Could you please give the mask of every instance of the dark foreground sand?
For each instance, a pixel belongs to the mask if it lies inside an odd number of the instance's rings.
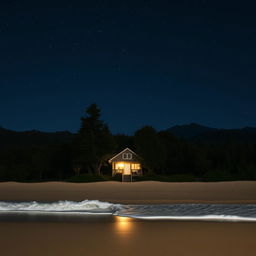
[[[151,181],[149,182],[123,183],[117,182],[109,182],[87,183],[82,184],[58,182],[32,183],[26,183],[6,182],[0,183],[0,200],[21,201],[29,201],[33,200],[46,201],[69,200],[79,201],[87,199],[94,199],[118,203],[138,204],[147,203],[175,203],[179,202],[186,203],[196,202],[207,203],[256,203],[256,182],[229,182],[201,183],[197,182],[193,183],[168,183]]]
[[[32,255],[43,256],[81,256],[86,255],[91,256],[98,255],[113,256],[150,255],[165,256],[171,255],[178,256],[218,256],[222,255],[229,256],[256,256],[256,223],[230,223],[208,222],[183,222],[161,221],[147,221],[135,220],[117,217],[100,218],[102,219],[68,220],[50,220],[38,221],[34,220],[29,222],[15,221],[0,222],[0,233],[1,255],[8,256],[28,256]]]

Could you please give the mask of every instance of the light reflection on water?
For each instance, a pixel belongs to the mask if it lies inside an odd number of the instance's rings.
[[[122,235],[127,235],[127,234],[132,232],[134,228],[134,219],[128,217],[124,217],[116,216],[114,218],[115,224],[115,228],[116,232]]]

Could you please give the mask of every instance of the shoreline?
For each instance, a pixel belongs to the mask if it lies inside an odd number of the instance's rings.
[[[123,183],[111,181],[103,181],[105,182],[85,183],[51,182],[35,183],[0,182],[0,201],[35,201],[50,202],[64,200],[76,201],[91,200],[96,200],[122,204],[168,204],[183,203],[228,204],[256,204],[256,181],[243,181],[221,182],[177,182],[169,183],[154,181],[150,181],[131,183]]]
[[[1,229],[0,236],[2,246],[1,251],[3,255],[40,256],[51,255],[76,256],[85,255],[128,256],[132,255],[163,256],[169,255],[214,256],[218,255],[249,256],[255,255],[256,247],[256,222],[179,220],[160,220],[138,219],[109,215],[93,216],[56,214],[12,214],[4,213],[0,218],[0,225]],[[152,182],[126,183],[111,182],[81,183],[48,182],[44,183],[26,183],[6,182],[0,184],[0,201],[45,201],[49,202],[63,200],[81,201],[86,199],[91,200],[97,200],[125,204],[160,204],[183,203],[247,203],[256,204],[256,182],[189,183],[174,183]]]

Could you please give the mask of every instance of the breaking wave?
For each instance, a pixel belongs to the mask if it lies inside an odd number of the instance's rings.
[[[242,204],[171,204],[167,205],[134,205],[122,206],[121,210],[116,211],[119,216],[127,217],[131,217],[139,219],[164,220],[170,220],[211,221],[250,221],[256,222],[256,205]]]
[[[75,213],[84,214],[106,214],[123,217],[127,217],[139,219],[156,220],[178,220],[182,221],[186,220],[191,221],[239,221],[256,222],[256,205],[242,204],[180,204],[158,205],[126,205],[114,204],[106,202],[102,202],[97,200],[85,200],[80,202],[70,201],[61,201],[49,203],[35,202],[37,201],[29,202],[8,202],[0,201],[0,213],[16,212],[41,214],[46,213],[50,214],[57,213],[61,213],[71,214]]]
[[[70,213],[84,213],[111,214],[118,209],[119,205],[113,204],[107,202],[103,202],[96,200],[85,200],[80,202],[70,201],[61,201],[50,203],[43,203],[34,201],[30,202],[6,202],[0,201],[0,212],[39,212],[43,213],[45,212],[49,213],[60,212],[65,213],[63,212]]]
[[[220,215],[207,215],[203,216],[135,216],[133,217],[138,219],[153,220],[178,220],[183,221],[181,220],[190,221],[215,221],[242,222],[256,222],[256,218],[242,217],[238,216]]]

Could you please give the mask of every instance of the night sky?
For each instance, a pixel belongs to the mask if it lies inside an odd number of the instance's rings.
[[[35,129],[45,131],[69,130],[73,132],[78,130],[80,123],[80,117],[89,104],[96,102],[102,110],[102,117],[114,133],[121,132],[130,134],[144,125],[153,125],[157,130],[169,128],[174,125],[194,122],[217,128],[238,128],[246,126],[256,126],[256,23],[254,1],[195,1],[191,0],[147,1],[96,1],[25,1],[6,0],[0,2],[0,126],[19,131]]]

